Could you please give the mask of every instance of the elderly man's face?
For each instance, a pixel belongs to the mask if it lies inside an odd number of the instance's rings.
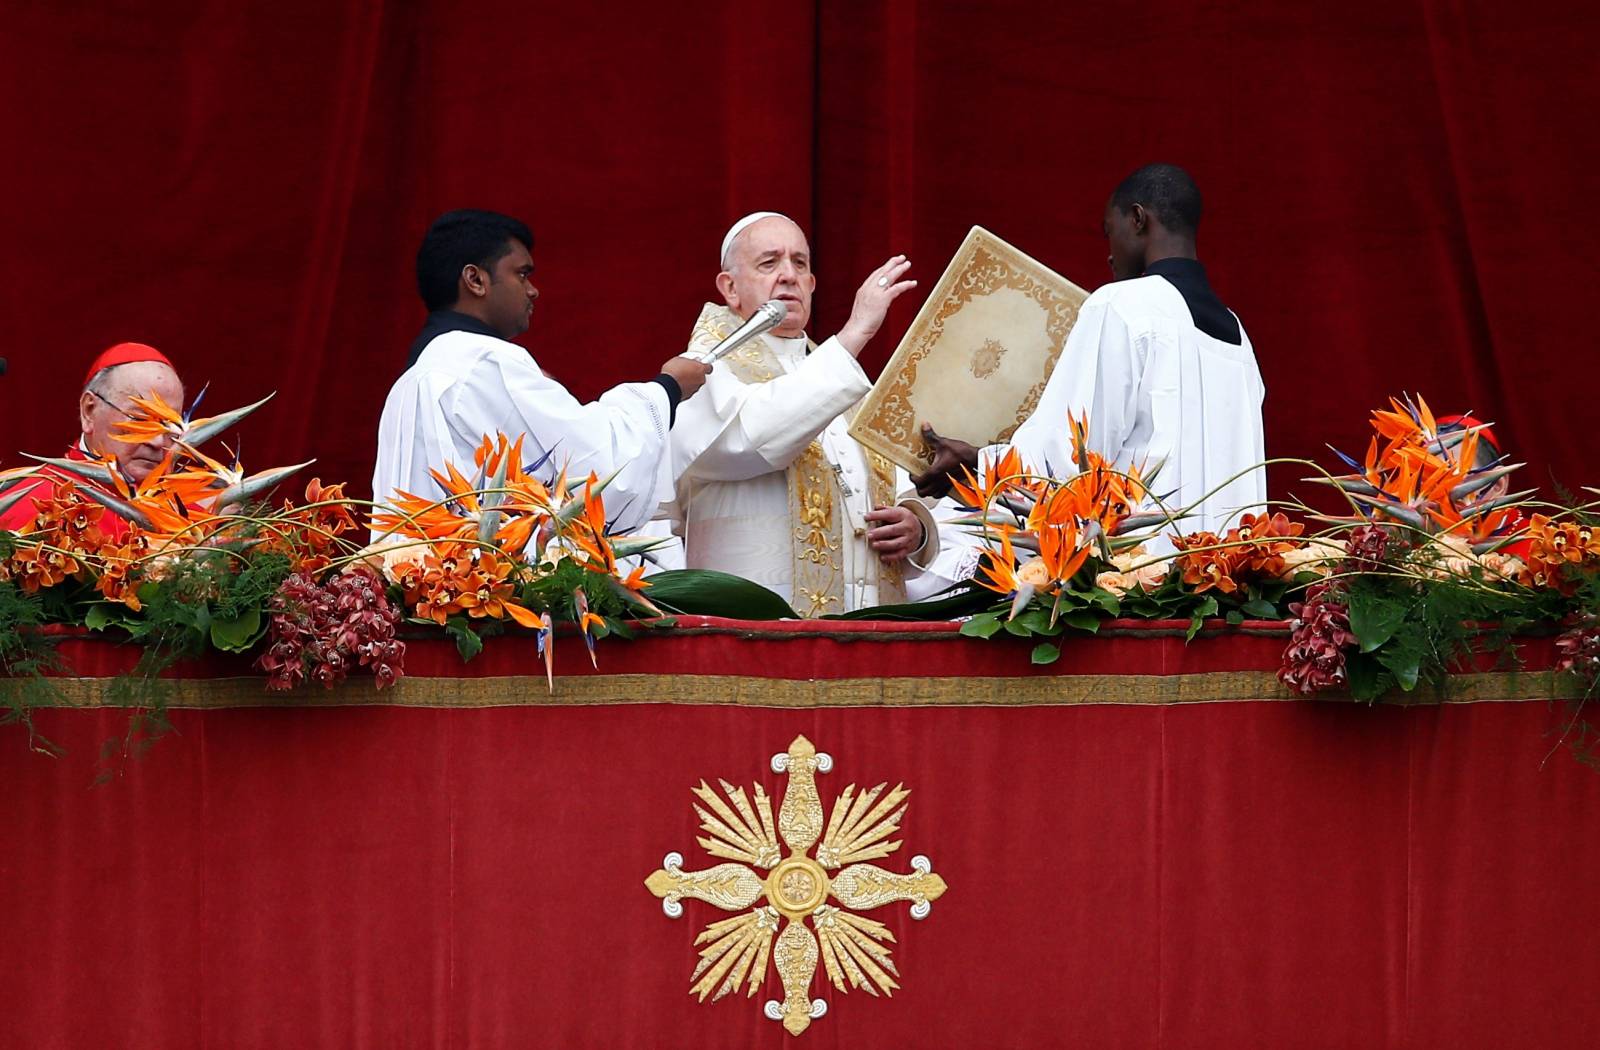
[[[175,372],[169,366],[156,362],[135,362],[114,367],[108,376],[96,382],[80,396],[80,423],[85,447],[96,456],[114,458],[125,476],[134,483],[142,482],[168,454],[172,443],[170,438],[164,437],[148,443],[130,444],[115,440],[113,426],[140,413],[131,400],[135,397],[148,398],[153,392],[173,407],[182,408],[185,391]]]
[[[787,319],[773,330],[776,335],[791,337],[802,336],[809,320],[815,278],[811,271],[809,247],[802,231],[793,222],[781,217],[769,217],[755,222],[739,234],[731,248],[731,269],[720,274],[717,282],[727,304],[741,319],[747,319],[764,303],[774,298],[787,304]]]

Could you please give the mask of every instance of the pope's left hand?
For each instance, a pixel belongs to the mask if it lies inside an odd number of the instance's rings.
[[[869,544],[883,563],[890,564],[904,560],[922,547],[924,540],[922,523],[912,511],[901,506],[876,508],[865,515],[866,520],[878,524],[866,532]]]

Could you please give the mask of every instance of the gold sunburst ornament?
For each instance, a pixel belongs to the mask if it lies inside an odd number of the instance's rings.
[[[747,983],[746,998],[753,997],[765,978],[769,957],[780,976],[786,999],[768,1001],[763,1012],[797,1036],[826,1012],[827,1003],[808,994],[820,958],[833,985],[841,992],[860,987],[872,995],[892,995],[898,974],[886,943],[895,939],[885,924],[851,913],[909,900],[912,919],[924,919],[947,886],[924,855],[911,858],[911,873],[896,873],[865,862],[890,856],[902,843],[888,840],[898,829],[909,791],[899,784],[885,793],[885,783],[857,795],[854,783],[839,793],[825,827],[814,774],[830,772],[834,760],[798,735],[786,751],[771,758],[773,772],[788,773],[788,785],[774,825],[771,800],[757,783],[752,801],[743,789],[719,780],[723,798],[702,782],[693,792],[703,805],[693,806],[708,837],[696,839],[708,854],[728,861],[700,871],[683,871],[683,856],[673,851],[645,883],[671,919],[683,916],[682,898],[698,899],[741,915],[709,924],[696,940],[701,958],[691,975],[691,993],[715,1001]],[[821,839],[814,858],[806,854]]]

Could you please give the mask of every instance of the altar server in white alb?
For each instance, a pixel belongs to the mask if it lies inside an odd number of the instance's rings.
[[[459,210],[440,216],[427,231],[417,257],[418,290],[430,313],[409,354],[405,371],[390,390],[381,416],[373,493],[380,504],[401,490],[420,496],[440,494],[428,471],[452,462],[470,476],[475,449],[486,435],[526,436],[522,452],[529,462],[545,461],[537,474],[548,482],[564,467],[570,480],[617,475],[602,495],[612,530],[628,533],[648,521],[670,489],[667,454],[669,431],[680,403],[701,388],[710,367],[683,357],[670,358],[651,381],[620,384],[584,405],[542,371],[526,349],[509,341],[527,330],[538,292],[531,281],[533,236],[523,222],[489,211]]]
[[[705,305],[690,338],[690,351],[707,352],[768,301],[778,299],[788,307],[784,321],[720,361],[700,397],[683,407],[672,441],[676,489],[674,531],[683,537],[688,567],[723,570],[755,581],[782,595],[803,617],[907,600],[906,580],[916,579],[912,600],[945,587],[960,573],[961,550],[940,559],[939,529],[929,510],[888,460],[864,449],[847,433],[851,411],[871,387],[856,358],[882,324],[890,303],[917,284],[904,278],[911,263],[897,255],[872,272],[860,287],[847,325],[817,346],[805,335],[816,281],[806,236],[793,221],[777,213],[759,212],[738,220],[723,239],[717,286],[725,303]]]
[[[1266,497],[1264,469],[1249,469],[1265,459],[1262,414],[1264,389],[1251,343],[1239,319],[1215,294],[1196,255],[1196,234],[1201,216],[1201,193],[1187,173],[1172,164],[1152,164],[1135,171],[1112,193],[1103,217],[1114,281],[1093,293],[1085,302],[1034,413],[1017,430],[1010,441],[1029,467],[1065,475],[1072,462],[1068,417],[1088,412],[1088,444],[1121,469],[1165,463],[1153,487],[1174,494],[1165,501],[1169,509],[1192,507],[1191,515],[1177,524],[1179,531],[1223,531],[1240,513],[1260,511]],[[930,470],[914,479],[923,494],[944,492],[949,470],[977,466],[978,450],[962,442],[939,437],[923,427],[936,456]],[[1149,545],[1153,554],[1172,548],[1165,537]]]

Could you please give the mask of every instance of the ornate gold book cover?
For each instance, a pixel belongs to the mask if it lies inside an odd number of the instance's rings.
[[[926,468],[931,458],[920,436],[920,423],[929,422],[938,433],[980,446],[1005,441],[1033,411],[1088,293],[985,229],[975,226],[964,240],[859,410],[849,432],[863,445],[916,473]]]

